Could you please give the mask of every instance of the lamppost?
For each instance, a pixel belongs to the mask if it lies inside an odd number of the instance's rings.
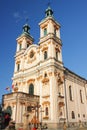
[[[36,110],[35,111],[35,118],[36,122],[35,123],[35,128],[37,126],[38,127],[39,115],[39,109],[41,105],[39,105],[38,101],[36,105],[36,107],[35,105],[32,109]],[[37,125],[36,126],[36,124],[37,124]]]

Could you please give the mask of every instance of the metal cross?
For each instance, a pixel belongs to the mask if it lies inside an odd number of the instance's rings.
[[[47,5],[48,5],[48,8],[51,4],[50,0],[49,1]]]

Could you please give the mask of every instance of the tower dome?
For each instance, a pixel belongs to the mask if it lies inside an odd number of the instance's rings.
[[[53,11],[49,5],[45,12],[46,16],[46,17],[53,16]]]

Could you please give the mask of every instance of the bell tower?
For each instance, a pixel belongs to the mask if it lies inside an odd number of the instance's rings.
[[[60,24],[56,22],[53,16],[53,10],[49,7],[48,7],[45,12],[45,19],[41,21],[39,25],[40,25],[40,39],[41,41],[43,37],[47,35],[52,34],[59,38],[60,40]]]
[[[21,35],[16,39],[17,43],[17,46],[15,58],[15,65],[13,79],[13,83],[14,85],[17,84],[18,81],[16,77],[19,77],[19,80],[21,80],[20,73],[22,75],[23,74],[24,66],[24,55],[25,51],[29,48],[28,47],[32,45],[34,41],[33,37],[30,35],[30,26],[27,24],[26,23],[23,27],[23,30]]]
[[[32,44],[33,44],[34,39],[33,38],[30,34],[29,29],[30,31],[30,28],[28,24],[25,24],[23,27],[23,31],[21,35],[17,38],[17,53],[21,51],[23,52],[25,50]]]
[[[45,12],[45,18],[39,23],[40,29],[40,40],[39,44],[45,46],[45,43],[48,47],[50,43],[50,45],[48,52],[49,50],[48,54],[49,52],[48,56],[49,54],[48,58],[52,58],[58,62],[61,66],[63,66],[62,59],[62,42],[60,36],[60,25],[55,19],[53,15],[53,10],[50,8],[52,7],[48,7]]]
[[[65,110],[65,105],[64,86],[64,70],[62,58],[62,42],[60,36],[60,25],[55,19],[53,15],[53,11],[49,5],[45,12],[45,18],[39,23],[40,29],[40,39],[39,43],[41,50],[41,56],[45,56],[45,58],[42,57],[41,59],[44,59],[40,62],[44,69],[45,68],[43,71],[41,70],[42,73],[45,73],[43,78],[42,81],[42,86],[41,99],[42,108],[46,110],[47,106],[48,108],[48,112],[49,114],[42,118],[45,119],[47,118],[49,123],[50,127],[54,127],[57,128],[57,126],[61,118],[65,119],[66,115]],[[62,104],[61,106],[59,105]],[[54,125],[55,123],[55,127]]]

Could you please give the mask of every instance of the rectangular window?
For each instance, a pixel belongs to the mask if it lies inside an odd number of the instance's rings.
[[[80,91],[80,100],[82,104],[83,102],[82,91],[81,89]]]
[[[56,51],[56,60],[58,60],[58,51]]]
[[[22,48],[22,44],[19,44],[19,52]]]
[[[56,29],[54,29],[54,36],[56,36]]]
[[[47,58],[47,51],[45,51],[44,54],[44,60],[48,59]]]
[[[17,64],[17,71],[21,70],[20,69],[20,64]]]
[[[27,49],[29,46],[29,44],[27,44]]]
[[[44,31],[44,36],[48,35],[47,34],[47,28],[45,28]]]
[[[83,114],[84,119],[85,118],[85,114]]]
[[[45,115],[48,116],[48,107],[46,107],[45,110]]]
[[[69,86],[69,97],[72,102],[72,88],[73,87]]]
[[[75,114],[73,110],[71,113],[72,119],[75,119]]]
[[[28,106],[27,109],[28,112],[31,112],[32,110],[30,106]]]

